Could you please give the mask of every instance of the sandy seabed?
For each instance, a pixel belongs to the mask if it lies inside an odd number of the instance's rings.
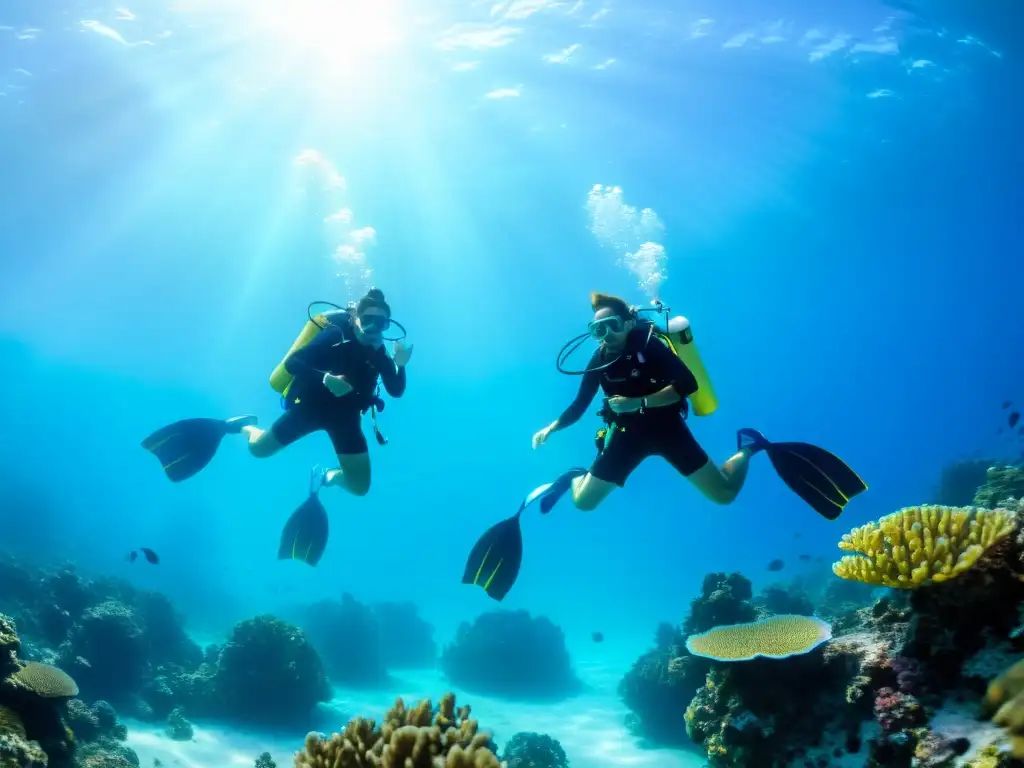
[[[337,691],[335,699],[323,706],[329,716],[321,731],[339,730],[350,717],[360,715],[379,719],[399,695],[408,702],[429,696],[435,704],[444,691],[454,690],[458,703],[469,703],[482,728],[491,732],[502,747],[513,734],[522,731],[546,733],[560,741],[573,768],[605,768],[623,766],[670,768],[701,768],[705,761],[697,754],[680,751],[644,748],[623,726],[627,711],[615,690],[623,671],[600,663],[578,664],[576,673],[590,688],[583,694],[554,704],[527,704],[467,693],[448,685],[438,670],[395,673],[399,684],[390,692]],[[169,739],[158,726],[126,719],[129,730],[128,744],[139,754],[141,768],[151,768],[157,759],[166,768],[227,768],[231,766],[251,766],[264,750],[283,768],[292,766],[294,753],[301,747],[306,732],[270,735],[213,724],[196,723],[193,740],[182,742]]]

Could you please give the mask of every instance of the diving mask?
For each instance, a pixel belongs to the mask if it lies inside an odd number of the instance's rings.
[[[357,318],[357,320],[360,330],[369,335],[374,335],[381,334],[392,326],[392,322],[389,317],[373,314],[367,314]]]
[[[608,333],[621,333],[625,327],[625,321],[620,317],[616,315],[612,315],[598,320],[592,321],[588,326],[588,330],[591,336],[597,340],[603,340]]]

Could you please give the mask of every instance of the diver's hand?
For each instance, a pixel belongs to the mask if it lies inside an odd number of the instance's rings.
[[[353,391],[352,385],[342,376],[326,373],[323,379],[323,384],[331,393],[337,397],[341,397],[346,395]]]
[[[393,361],[398,368],[402,368],[407,365],[411,357],[413,351],[414,345],[410,344],[407,347],[402,341],[396,342],[393,357]]]
[[[619,396],[614,396],[608,399],[608,406],[616,413],[632,413],[638,411],[642,405],[642,398],[630,398]]]
[[[533,450],[544,444],[553,430],[554,425],[550,425],[540,430],[533,435],[532,444]]]

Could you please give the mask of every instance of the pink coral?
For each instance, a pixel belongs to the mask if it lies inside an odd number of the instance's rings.
[[[885,734],[892,734],[924,724],[927,719],[923,708],[914,696],[897,691],[889,687],[883,687],[877,691],[874,706],[875,717]]]

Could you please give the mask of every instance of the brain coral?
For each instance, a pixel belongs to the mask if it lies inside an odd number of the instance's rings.
[[[12,675],[12,679],[37,695],[44,698],[70,698],[78,695],[79,691],[78,687],[74,680],[64,672],[56,667],[47,664],[35,662],[28,662]]]

